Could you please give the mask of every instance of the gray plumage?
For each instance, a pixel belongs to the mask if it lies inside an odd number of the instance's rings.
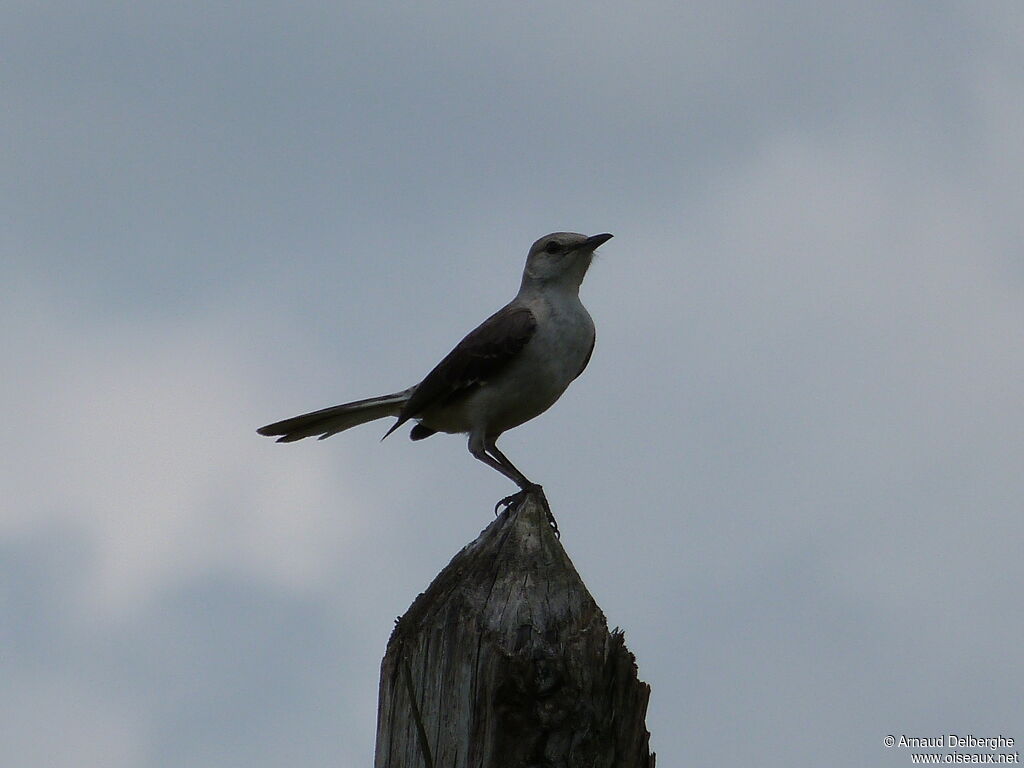
[[[411,420],[417,421],[410,436],[417,441],[438,432],[469,434],[469,452],[514,481],[523,491],[535,487],[496,447],[495,442],[502,433],[533,418],[549,408],[588,364],[595,342],[594,324],[577,293],[597,247],[612,237],[609,233],[589,237],[574,233],[554,233],[536,240],[529,252],[519,292],[514,299],[467,335],[419,384],[399,392],[340,405],[290,418],[259,428],[259,434],[278,437],[278,442],[291,442],[315,435],[321,439],[366,422],[389,416],[398,418],[384,436]]]

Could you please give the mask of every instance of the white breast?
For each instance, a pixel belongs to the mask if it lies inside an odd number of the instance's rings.
[[[552,299],[546,297],[530,302],[530,308],[537,320],[537,328],[532,338],[513,362],[493,382],[489,382],[478,390],[467,404],[474,422],[486,424],[488,432],[501,432],[524,423],[548,409],[561,395],[579,373],[592,348],[595,333],[592,318],[576,296],[557,296]]]

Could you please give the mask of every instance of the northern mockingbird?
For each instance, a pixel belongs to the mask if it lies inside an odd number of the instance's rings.
[[[529,491],[541,492],[541,487],[528,479],[495,445],[499,435],[545,412],[588,365],[595,341],[594,323],[579,298],[578,291],[597,248],[611,238],[611,234],[586,235],[561,232],[539,238],[529,251],[519,291],[515,298],[467,335],[419,384],[399,392],[343,404],[280,421],[260,428],[259,435],[278,436],[278,442],[290,442],[317,435],[321,439],[366,422],[390,416],[398,418],[384,438],[411,419],[417,421],[409,435],[415,441],[440,432],[469,434],[468,449],[473,456],[515,482],[521,491],[499,501],[496,507],[516,505]]]

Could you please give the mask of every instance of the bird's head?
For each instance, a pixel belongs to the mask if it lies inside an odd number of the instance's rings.
[[[607,233],[590,236],[575,233],[560,232],[547,235],[537,240],[530,249],[523,275],[523,286],[547,284],[558,284],[573,289],[578,289],[590,265],[596,248],[610,239],[613,235]]]

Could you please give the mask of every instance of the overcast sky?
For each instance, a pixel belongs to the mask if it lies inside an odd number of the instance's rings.
[[[591,366],[548,414],[502,438],[507,455],[547,489],[569,553],[612,626],[622,626],[651,692],[650,739],[662,765],[909,766],[909,750],[882,746],[885,735],[1002,734],[1024,741],[1024,559],[1024,182],[1024,6],[1017,2],[444,3],[13,2],[0,10],[0,343],[6,370],[0,384],[5,439],[0,442],[0,741],[4,766],[58,768],[364,766],[372,761],[379,663],[394,620],[460,547],[475,537],[511,484],[470,457],[461,436],[379,442],[385,421],[325,441],[280,445],[256,437],[255,427],[289,415],[413,385],[462,335],[514,294],[528,245],[548,231],[613,232],[581,290],[599,331]]]

